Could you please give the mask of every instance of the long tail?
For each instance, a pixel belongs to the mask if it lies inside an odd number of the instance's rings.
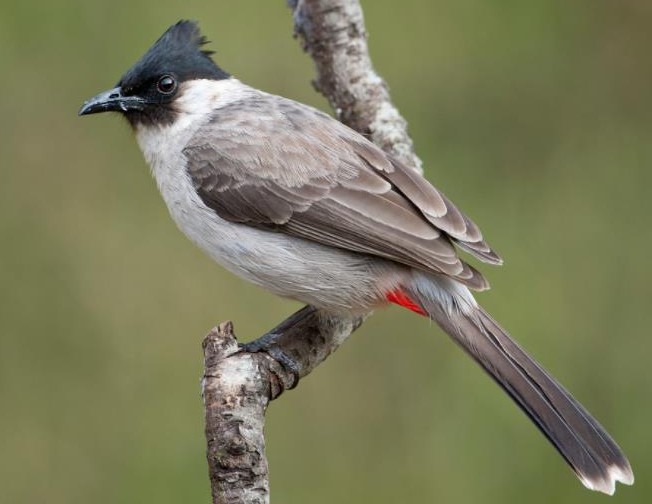
[[[403,295],[417,305],[407,306],[402,302],[397,303],[418,312],[424,312],[460,345],[512,398],[552,443],[587,488],[609,494],[614,494],[616,480],[628,485],[634,483],[634,476],[628,460],[619,447],[601,425],[550,375],[533,359],[477,304],[468,290],[454,281],[418,275],[412,285],[403,291]]]

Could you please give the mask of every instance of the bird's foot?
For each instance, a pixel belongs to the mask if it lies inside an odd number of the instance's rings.
[[[239,345],[241,351],[252,353],[267,353],[273,359],[280,363],[283,368],[291,375],[292,380],[288,390],[295,388],[299,382],[300,376],[300,364],[276,345],[277,338],[279,337],[279,333],[269,332],[253,341]]]

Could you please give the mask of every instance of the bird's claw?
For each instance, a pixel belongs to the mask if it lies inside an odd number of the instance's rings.
[[[287,389],[289,390],[296,387],[300,378],[300,366],[298,362],[291,357],[285,352],[275,345],[278,333],[270,332],[253,341],[246,343],[239,344],[240,351],[251,353],[267,353],[271,358],[275,360],[291,375],[292,379],[291,383]]]

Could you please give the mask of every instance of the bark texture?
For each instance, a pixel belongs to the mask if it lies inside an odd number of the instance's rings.
[[[207,456],[213,503],[244,503],[265,504],[269,502],[269,478],[264,435],[265,412],[269,402],[297,384],[298,379],[308,374],[338,348],[363,321],[361,317],[343,317],[323,313],[307,305],[244,350],[238,346],[230,321],[223,323],[209,333],[204,341],[205,370],[202,385],[205,410]],[[421,162],[412,151],[412,143],[406,131],[406,123],[391,102],[386,84],[375,72],[368,54],[367,37],[359,0],[288,0],[295,22],[295,35],[316,64],[317,76],[313,83],[316,89],[326,96],[340,120],[361,133],[414,169],[421,171]]]
[[[261,504],[269,502],[269,481],[268,466],[265,454],[264,423],[266,409],[269,403],[284,391],[296,385],[296,379],[308,374],[342,344],[362,322],[361,318],[346,318],[323,314],[314,308],[306,306],[288,318],[262,338],[261,351],[254,353],[241,351],[234,334],[232,322],[223,322],[205,337],[203,344],[205,365],[202,388],[205,411],[205,432],[207,443],[207,456],[213,503],[244,503]],[[298,366],[296,370],[290,370],[273,357],[280,354],[289,357]]]

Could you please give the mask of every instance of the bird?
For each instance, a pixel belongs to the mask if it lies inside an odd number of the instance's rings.
[[[121,78],[115,87],[84,102],[78,115],[117,111],[129,122],[172,218],[183,233],[219,264],[236,275],[279,296],[303,302],[332,314],[361,315],[394,303],[434,321],[494,379],[549,440],[587,488],[613,495],[617,482],[632,485],[635,477],[624,453],[597,420],[537,362],[479,305],[471,291],[485,291],[489,286],[483,274],[464,260],[461,251],[483,262],[499,266],[503,261],[484,239],[479,227],[423,176],[331,116],[306,105],[247,86],[216,64],[196,21],[182,20],[171,26]]]

